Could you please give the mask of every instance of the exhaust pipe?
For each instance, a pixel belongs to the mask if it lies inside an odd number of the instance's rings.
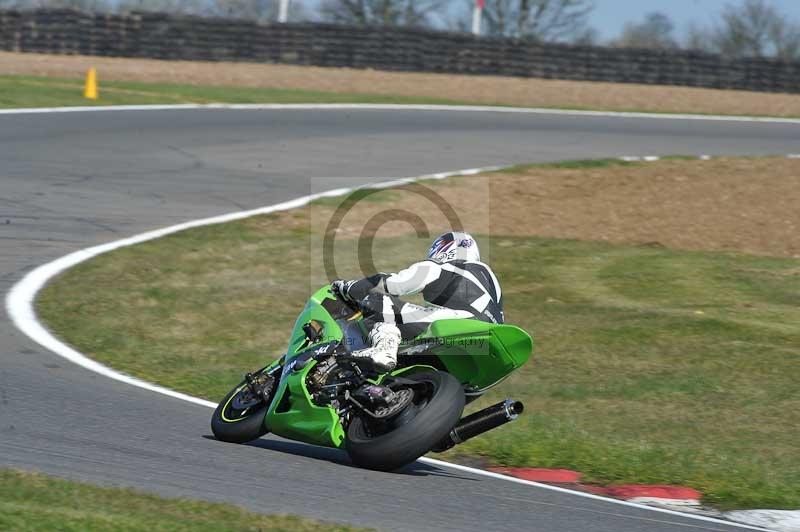
[[[524,410],[524,406],[519,400],[507,399],[501,402],[474,413],[460,420],[445,438],[431,449],[435,452],[443,452],[474,437],[512,421],[518,417]]]

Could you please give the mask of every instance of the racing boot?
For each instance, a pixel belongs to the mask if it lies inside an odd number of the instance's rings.
[[[369,334],[369,340],[372,347],[352,352],[351,356],[357,358],[367,358],[371,359],[376,368],[382,372],[389,371],[395,367],[397,362],[397,355],[401,338],[401,333],[397,326],[391,323],[379,322],[372,329]]]

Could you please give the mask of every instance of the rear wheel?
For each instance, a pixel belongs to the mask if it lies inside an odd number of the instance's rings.
[[[388,421],[376,420],[365,414],[355,417],[348,427],[345,447],[353,462],[358,466],[376,470],[389,471],[397,469],[412,462],[429,451],[433,446],[444,438],[460,419],[466,401],[462,387],[456,378],[446,372],[427,372],[402,377],[417,382],[412,387],[414,394],[413,402],[401,412]]]
[[[255,394],[247,382],[243,381],[236,387],[220,402],[212,416],[211,427],[214,436],[219,440],[232,443],[244,443],[258,438],[268,432],[263,422],[276,386],[273,378],[271,384],[262,389],[263,395]]]

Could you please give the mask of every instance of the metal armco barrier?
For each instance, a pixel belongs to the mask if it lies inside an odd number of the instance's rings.
[[[387,70],[512,76],[575,80],[672,85],[774,92],[800,93],[800,63],[761,58],[735,59],[694,51],[662,51],[534,43],[504,38],[478,38],[471,35],[403,28],[353,27],[324,24],[258,24],[250,21],[138,12],[118,15],[91,13],[67,9],[42,9],[29,11],[0,10],[0,50],[12,51],[186,60],[247,61]]]

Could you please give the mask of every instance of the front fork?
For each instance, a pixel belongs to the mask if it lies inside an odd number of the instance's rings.
[[[279,383],[279,379],[282,367],[283,356],[278,361],[255,373],[245,373],[244,380],[249,391],[253,396],[258,398],[269,405]]]

